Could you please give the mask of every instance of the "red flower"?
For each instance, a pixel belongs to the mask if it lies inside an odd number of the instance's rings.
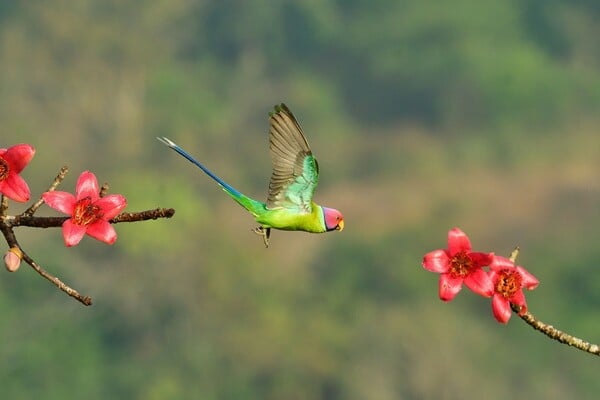
[[[35,149],[31,146],[27,144],[19,144],[6,149],[0,148],[0,193],[15,201],[22,202],[28,201],[30,197],[30,191],[28,185],[19,174],[30,161],[35,153]]]
[[[86,233],[96,239],[111,244],[115,243],[117,236],[115,230],[108,221],[118,215],[126,206],[126,199],[121,195],[108,195],[100,198],[98,182],[94,174],[86,170],[80,176],[77,182],[75,196],[67,192],[55,191],[45,192],[42,196],[45,202],[52,208],[72,216],[62,224],[65,243],[67,247],[76,246]]]
[[[539,282],[533,275],[520,266],[515,266],[513,262],[506,258],[498,256],[495,256],[491,264],[489,265],[490,269],[489,275],[494,285],[494,293],[492,299],[492,308],[494,316],[499,323],[507,323],[512,313],[510,303],[520,306],[519,314],[522,315],[527,311],[527,307],[524,294],[522,289],[525,288],[531,290],[537,287]]]
[[[422,265],[426,269],[432,272],[440,273],[439,286],[439,296],[442,301],[451,301],[461,289],[463,283],[474,292],[488,298],[493,294],[493,285],[491,280],[482,267],[490,264],[493,258],[493,253],[472,252],[470,241],[466,234],[456,227],[448,232],[448,249],[441,249],[430,252],[424,256]]]

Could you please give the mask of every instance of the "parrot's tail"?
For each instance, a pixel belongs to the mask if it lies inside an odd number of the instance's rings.
[[[195,159],[188,153],[175,143],[166,137],[157,137],[158,140],[172,149],[198,167],[221,186],[225,192],[239,204],[250,212],[255,216],[259,214],[265,208],[264,204],[246,196],[225,182],[201,163]]]

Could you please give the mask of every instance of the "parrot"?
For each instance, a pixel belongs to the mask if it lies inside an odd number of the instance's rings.
[[[271,229],[291,231],[303,231],[313,233],[321,233],[333,231],[342,231],[344,227],[344,219],[341,211],[316,204],[313,200],[313,194],[317,186],[319,175],[319,167],[300,126],[295,117],[285,104],[274,105],[274,111],[269,113],[269,144],[272,163],[272,169],[266,202],[262,202],[248,197],[224,181],[178,145],[166,137],[157,137],[157,139],[195,165],[220,185],[228,195],[251,214],[259,226],[252,231],[262,236],[265,247],[268,247]]]

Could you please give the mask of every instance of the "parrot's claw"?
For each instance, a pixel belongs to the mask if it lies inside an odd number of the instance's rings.
[[[262,236],[266,248],[268,248],[269,244],[269,240],[271,228],[264,228],[260,226],[254,229],[253,228],[253,232],[257,234]]]

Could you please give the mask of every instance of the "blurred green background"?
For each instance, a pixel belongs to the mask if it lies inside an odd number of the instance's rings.
[[[600,6],[595,0],[398,1],[388,0],[219,1],[183,0],[131,1],[54,1],[0,2],[0,147],[25,142],[36,146],[37,154],[23,174],[37,199],[64,163],[72,170],[61,189],[72,191],[79,173],[87,168],[128,198],[130,211],[169,206],[178,210],[173,219],[115,226],[120,239],[111,247],[86,237],[77,248],[65,249],[59,230],[17,229],[23,249],[50,271],[95,300],[89,309],[63,294],[25,265],[15,274],[3,273],[0,282],[0,393],[9,399],[447,399],[594,398],[600,391],[597,358],[550,341],[513,316],[507,327],[494,321],[489,301],[464,290],[451,304],[437,298],[437,276],[421,269],[422,254],[446,246],[447,231],[457,225],[470,235],[475,249],[507,255],[516,244],[522,247],[520,262],[542,282],[528,297],[529,309],[539,318],[593,342],[599,343],[600,273],[600,139]],[[253,220],[207,177],[154,139],[165,135],[182,145],[232,185],[254,198],[265,199],[270,171],[266,113],[284,100],[300,120],[322,169],[316,201],[344,211],[346,230],[326,235],[274,232],[269,250],[253,232]],[[11,203],[12,215],[26,205]],[[56,215],[45,207],[40,214]]]

